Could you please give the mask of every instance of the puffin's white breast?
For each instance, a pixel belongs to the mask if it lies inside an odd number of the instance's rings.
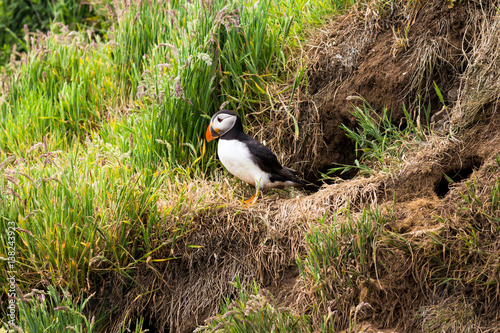
[[[255,186],[257,183],[261,189],[265,187],[269,180],[269,176],[258,167],[252,159],[251,154],[247,146],[243,142],[236,140],[229,140],[219,139],[218,148],[218,155],[221,162],[230,173],[245,182]]]

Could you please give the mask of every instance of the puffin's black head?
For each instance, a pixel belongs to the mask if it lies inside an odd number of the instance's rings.
[[[228,132],[233,129],[243,131],[243,127],[241,121],[238,116],[234,112],[224,109],[214,114],[208,127],[206,133],[206,138],[208,142],[214,139],[222,136]]]

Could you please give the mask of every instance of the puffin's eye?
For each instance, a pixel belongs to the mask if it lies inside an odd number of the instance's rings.
[[[217,119],[218,122],[221,122],[222,120],[219,116]]]

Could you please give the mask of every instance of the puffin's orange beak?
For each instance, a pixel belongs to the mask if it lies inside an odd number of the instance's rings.
[[[207,142],[208,142],[219,137],[218,131],[213,129],[212,124],[213,123],[210,123],[207,129],[206,134],[206,138]]]

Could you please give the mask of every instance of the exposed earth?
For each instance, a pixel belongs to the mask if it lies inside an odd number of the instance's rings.
[[[352,105],[368,104],[379,113],[385,108],[391,111],[393,123],[405,126],[401,120],[404,116],[403,107],[410,113],[414,112],[420,97],[421,105],[429,106],[430,118],[444,107],[435,92],[434,82],[443,94],[448,108],[457,100],[463,72],[467,67],[467,56],[471,49],[472,35],[471,22],[480,10],[480,4],[475,2],[461,2],[451,6],[441,1],[421,2],[413,8],[393,7],[385,9],[379,14],[366,9],[365,5],[319,29],[308,44],[308,86],[301,96],[295,112],[301,132],[298,138],[289,133],[288,140],[302,142],[279,146],[280,151],[289,147],[295,167],[302,171],[308,180],[313,181],[319,178],[320,172],[325,173],[336,164],[353,164],[356,154],[354,143],[340,128],[342,124],[350,128],[356,127],[356,120],[352,113]],[[271,125],[268,134],[263,136],[272,146],[274,131]]]

